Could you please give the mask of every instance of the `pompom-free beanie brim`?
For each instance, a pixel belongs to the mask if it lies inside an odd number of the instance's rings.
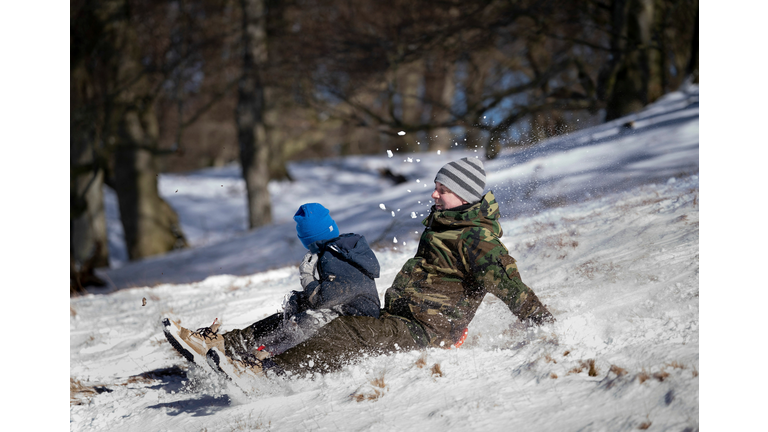
[[[450,162],[442,167],[438,172],[435,181],[443,184],[459,197],[470,203],[478,202],[482,197],[486,181],[486,175],[482,161],[475,158],[463,158],[456,161]]]
[[[320,240],[326,240],[335,238],[340,235],[338,227],[334,220],[330,217],[329,212],[325,207],[317,203],[302,204],[294,216],[294,220],[297,222],[296,228],[298,237],[304,246],[308,249],[311,244]]]

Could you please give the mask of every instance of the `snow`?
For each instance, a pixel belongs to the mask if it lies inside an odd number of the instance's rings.
[[[327,375],[260,380],[254,393],[247,395],[178,357],[163,337],[160,320],[167,316],[190,328],[206,326],[219,317],[222,331],[241,328],[278,310],[286,293],[299,287],[297,265],[305,251],[296,236],[292,215],[302,202],[319,202],[329,208],[341,231],[361,233],[374,245],[383,270],[377,284],[381,299],[403,263],[415,253],[422,218],[429,212],[434,175],[444,163],[463,157],[478,157],[474,149],[412,154],[361,156],[292,163],[288,166],[295,182],[271,182],[274,224],[247,232],[244,185],[235,166],[160,177],[160,193],[177,211],[192,248],[136,263],[126,262],[113,193],[105,189],[112,257],[123,257],[99,273],[111,286],[70,300],[70,378],[96,392],[76,394],[79,404],[70,404],[70,431],[192,430],[534,430],[563,431],[591,430],[698,430],[700,421],[699,373],[714,374],[714,369],[700,367],[699,228],[699,121],[698,86],[670,94],[636,115],[552,139],[532,147],[504,151],[496,160],[486,161],[487,185],[501,204],[503,241],[517,261],[523,279],[549,307],[558,322],[536,330],[521,330],[506,306],[489,294],[470,325],[468,339],[460,349],[429,349],[368,358]],[[383,167],[406,176],[409,181],[395,186],[377,173]]]

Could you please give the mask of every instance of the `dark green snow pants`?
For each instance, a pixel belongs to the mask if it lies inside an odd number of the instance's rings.
[[[278,368],[294,374],[300,374],[308,372],[331,372],[339,369],[344,365],[366,354],[375,355],[390,353],[399,350],[405,351],[424,348],[427,344],[426,337],[421,327],[412,323],[408,325],[406,319],[384,314],[380,318],[353,316],[338,317],[319,330],[317,334],[298,345],[271,359]]]

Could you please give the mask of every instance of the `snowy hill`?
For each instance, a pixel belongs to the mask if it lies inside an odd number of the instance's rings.
[[[404,262],[414,254],[422,218],[428,211],[435,172],[449,160],[482,154],[482,149],[430,153],[386,154],[290,164],[295,183],[272,183],[274,225],[246,233],[244,185],[235,166],[161,177],[160,192],[179,213],[182,225],[194,248],[137,263],[125,263],[119,229],[110,232],[110,253],[124,261],[100,273],[112,286],[70,300],[70,376],[76,402],[70,406],[70,429],[79,431],[118,430],[470,430],[699,430],[699,120],[698,87],[668,95],[637,115],[553,139],[533,147],[505,151],[494,161],[486,161],[487,185],[500,202],[504,242],[518,262],[522,277],[556,316],[556,325],[527,333],[514,326],[515,318],[498,300],[488,295],[469,328],[469,339],[460,349],[402,353],[370,358],[329,375],[264,381],[257,393],[247,396],[185,363],[164,339],[159,320],[167,315],[192,328],[208,325],[215,317],[223,321],[222,331],[245,326],[278,310],[285,294],[299,286],[296,265],[305,251],[296,237],[292,215],[302,202],[320,202],[329,208],[341,231],[362,233],[374,245],[383,271],[377,284],[381,298]],[[379,167],[407,176],[408,182],[396,186],[378,174]],[[107,195],[110,226],[118,228],[115,204]]]
[[[421,220],[432,204],[430,196],[436,171],[445,163],[465,156],[474,157],[483,154],[483,149],[430,153],[398,153],[393,147],[391,156],[353,157],[289,164],[289,170],[295,182],[271,182],[274,224],[247,233],[245,185],[237,166],[206,170],[184,175],[162,175],[159,183],[160,193],[179,213],[183,229],[194,248],[101,273],[115,287],[151,285],[163,282],[194,282],[218,274],[245,275],[296,263],[306,251],[296,237],[292,217],[301,202],[320,202],[328,208],[342,231],[362,233],[370,242],[390,246],[395,238],[405,241],[417,239],[422,229]],[[525,149],[504,152],[497,159],[484,162],[488,173],[487,188],[495,193],[503,219],[535,214],[543,209],[576,203],[611,192],[628,190],[635,186],[698,173],[698,88],[689,91],[670,94],[639,114],[580,131]],[[119,268],[126,259],[115,194],[105,187],[110,241],[110,253]],[[379,174],[381,167],[405,175],[409,181],[396,186]],[[631,130],[624,126],[628,121],[633,123]]]

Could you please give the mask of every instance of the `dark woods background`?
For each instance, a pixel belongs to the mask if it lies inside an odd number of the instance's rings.
[[[478,146],[490,160],[504,147],[531,145],[544,138],[632,113],[688,80],[698,81],[698,0],[446,0],[440,1],[396,0],[70,0],[70,248],[71,294],[99,281],[92,268],[109,265],[102,185],[110,185],[117,193],[129,258],[134,260],[187,246],[175,212],[157,193],[157,174],[239,162],[247,188],[250,228],[271,223],[271,208],[267,185],[271,179],[288,179],[286,160],[379,152],[396,147],[407,152]],[[394,141],[400,130],[412,137],[404,147],[402,138]]]

